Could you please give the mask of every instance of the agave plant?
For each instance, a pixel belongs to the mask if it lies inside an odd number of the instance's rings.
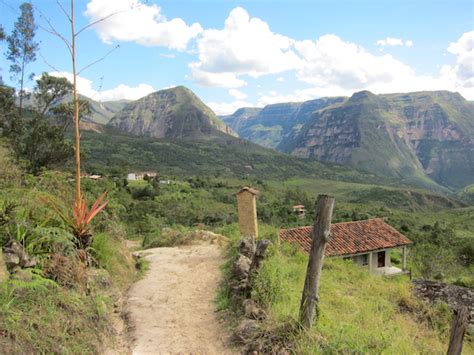
[[[86,200],[82,194],[81,199],[76,199],[72,208],[71,213],[66,213],[56,204],[49,200],[47,200],[48,203],[69,228],[76,239],[75,243],[78,248],[84,250],[90,247],[92,240],[92,235],[90,231],[90,224],[93,218],[107,206],[108,201],[104,202],[107,192],[103,192],[92,205],[90,209],[88,209]]]

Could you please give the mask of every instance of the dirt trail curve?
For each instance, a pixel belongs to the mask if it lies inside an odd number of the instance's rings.
[[[129,323],[133,354],[235,354],[233,350],[227,346],[229,335],[224,324],[220,323],[216,314],[215,295],[221,275],[220,268],[222,261],[222,250],[217,244],[202,244],[179,247],[149,249],[140,253],[150,262],[150,268],[145,277],[134,284],[128,293],[125,305],[125,310]]]

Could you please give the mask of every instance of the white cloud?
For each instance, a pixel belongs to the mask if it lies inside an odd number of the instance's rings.
[[[294,40],[271,31],[267,23],[257,18],[250,18],[249,14],[240,6],[231,11],[225,22],[223,29],[206,29],[197,40],[197,45],[199,61],[190,64],[193,79],[206,85],[213,81],[215,86],[222,86],[212,79],[216,74],[226,75],[235,80],[237,76],[248,75],[255,78],[268,74],[282,72],[296,68],[301,61],[292,49]]]
[[[175,54],[162,54],[164,53],[160,54],[160,57],[169,59],[173,59],[177,57],[176,56]]]
[[[413,45],[413,41],[411,40],[405,40],[398,38],[387,37],[387,38],[379,40],[376,41],[376,45],[384,47],[387,46],[401,46],[412,47]]]
[[[78,76],[77,79],[77,85],[79,94],[80,94],[97,101],[113,101],[125,99],[130,100],[136,100],[149,94],[155,91],[152,86],[142,83],[135,87],[131,87],[127,85],[121,84],[112,89],[102,91],[98,91],[93,88],[93,83],[91,80]],[[72,74],[67,72],[51,72],[50,75],[58,77],[65,77],[72,83]]]
[[[191,79],[199,83],[200,85],[213,87],[234,88],[238,88],[247,85],[246,81],[237,78],[237,76],[233,73],[224,72],[218,73],[220,72],[212,73],[203,71],[199,69],[199,63],[192,63],[188,66],[192,69]]]
[[[248,95],[241,91],[234,89],[230,89],[228,92],[231,96],[238,100],[244,100]]]
[[[285,78],[280,76],[281,77],[279,77],[275,80],[278,82],[285,82]]]
[[[98,34],[102,41],[108,43],[114,40],[123,41],[130,41],[147,46],[162,46],[178,50],[185,50],[189,41],[197,36],[202,30],[201,24],[195,23],[189,26],[180,18],[175,18],[168,21],[161,12],[161,8],[155,4],[149,5],[138,0],[91,0],[87,5],[85,13],[90,19],[90,23],[97,21],[110,14],[114,15],[97,24],[93,27]]]
[[[218,115],[226,115],[234,113],[237,109],[244,107],[254,107],[255,105],[251,103],[245,101],[239,100],[235,100],[237,101],[227,103],[225,102],[208,102],[207,105]]]
[[[350,89],[354,90],[366,87],[373,84],[380,83],[389,83],[395,80],[399,77],[408,77],[414,74],[412,69],[408,66],[387,54],[378,56],[372,54],[356,44],[344,41],[336,35],[325,35],[314,41],[306,40],[297,42],[295,46],[298,52],[304,59],[304,65],[297,71],[297,76],[299,80],[313,85],[317,87],[334,86],[338,86],[344,89]]]
[[[463,34],[456,42],[450,43],[448,48],[448,52],[456,56],[456,64],[453,66],[443,66],[441,70],[442,74],[443,75],[455,81],[458,86],[474,89],[474,30]]]

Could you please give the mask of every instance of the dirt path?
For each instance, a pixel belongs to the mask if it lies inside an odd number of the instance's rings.
[[[129,322],[133,354],[230,354],[234,353],[226,344],[229,336],[224,326],[217,318],[214,301],[221,273],[219,268],[222,262],[221,250],[217,244],[204,244],[170,248],[161,248],[149,249],[141,253],[150,263],[150,268],[145,277],[133,285],[128,294],[125,306],[125,312]]]

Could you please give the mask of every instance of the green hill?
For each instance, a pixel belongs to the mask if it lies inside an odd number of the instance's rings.
[[[82,132],[82,143],[84,159],[83,163],[86,170],[99,172],[123,174],[133,170],[155,170],[166,176],[209,176],[248,177],[258,179],[270,179],[274,180],[292,178],[314,178],[390,185],[395,186],[410,186],[410,181],[387,178],[368,173],[364,173],[340,165],[329,163],[323,163],[302,158],[298,158],[259,146],[251,142],[225,135],[183,139],[178,139],[139,137],[126,134],[111,127],[105,127],[103,134],[90,131]]]
[[[136,101],[129,103],[110,120],[109,125],[123,131],[134,135],[161,138],[170,138],[201,137],[226,134],[231,135],[236,134],[220,120],[209,107],[208,107],[190,90],[181,85],[170,89],[163,90],[156,92]]]

